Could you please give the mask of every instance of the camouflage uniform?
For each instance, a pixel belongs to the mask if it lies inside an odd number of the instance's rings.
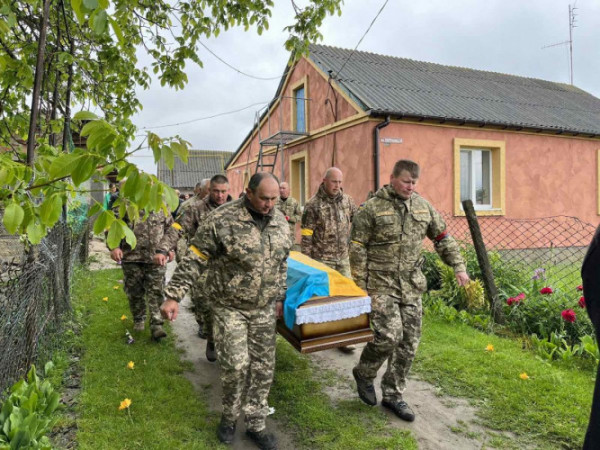
[[[280,197],[277,203],[277,208],[282,212],[289,224],[290,228],[290,236],[292,244],[295,244],[296,228],[295,229],[296,224],[301,218],[301,213],[300,206],[297,200],[290,196],[284,200]]]
[[[452,267],[456,273],[466,271],[457,243],[446,231],[446,226],[440,214],[424,199],[415,193],[407,200],[401,199],[391,186],[385,186],[361,207],[354,218],[350,246],[350,258],[353,278],[359,286],[367,291],[372,298],[371,324],[376,338],[364,348],[356,370],[361,378],[372,381],[385,360],[389,362],[381,383],[383,399],[390,402],[400,401],[406,386],[406,378],[411,366],[420,340],[422,311],[421,296],[427,289],[426,279],[421,270],[423,259],[421,252],[424,236],[434,241],[436,251],[445,263]]]
[[[159,309],[163,301],[163,292],[166,270],[166,266],[157,265],[153,263],[153,258],[157,251],[165,253],[173,249],[167,243],[177,236],[176,230],[171,227],[173,220],[171,216],[166,216],[161,213],[151,213],[146,220],[142,221],[143,213],[140,213],[140,219],[133,225],[125,218],[136,237],[137,243],[134,250],[123,239],[119,247],[123,250],[122,265],[124,276],[124,290],[128,297],[130,308],[134,322],[144,322],[146,317],[146,297],[151,318],[150,317],[150,326],[162,325],[163,321]]]
[[[173,223],[173,227],[179,231],[180,235],[186,238],[188,242],[192,239],[201,223],[208,214],[219,206],[210,200],[210,196],[202,198],[195,196],[187,200],[182,207],[175,223]],[[211,309],[204,287],[206,283],[206,273],[199,277],[197,283],[192,284],[190,295],[194,310],[195,318],[197,323],[202,325],[207,337],[207,341],[211,343],[214,342],[213,323]],[[177,262],[180,263],[183,257],[188,250],[186,246],[182,253],[182,258]],[[231,196],[228,196],[227,202],[231,201]]]
[[[247,428],[252,431],[263,430],[268,412],[267,399],[273,377],[275,358],[275,302],[285,299],[286,286],[287,258],[290,248],[289,227],[282,213],[274,208],[269,216],[251,215],[249,202],[245,197],[222,206],[206,218],[191,242],[190,251],[176,270],[165,291],[166,297],[180,301],[193,282],[202,273],[206,271],[213,309],[217,356],[221,367],[221,379],[223,390],[223,419],[231,426],[237,421],[242,404],[242,394],[246,388],[246,402],[244,408]]]
[[[351,277],[348,255],[348,245],[352,220],[357,208],[352,198],[342,192],[332,198],[325,191],[322,184],[316,194],[306,204],[302,218],[301,243],[301,251],[308,256],[338,271],[344,276]]]

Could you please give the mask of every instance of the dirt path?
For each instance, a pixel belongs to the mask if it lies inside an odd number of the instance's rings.
[[[418,418],[412,423],[404,422],[379,405],[388,416],[392,427],[411,430],[421,450],[461,449],[459,450],[483,449],[489,436],[486,429],[477,424],[476,411],[466,400],[438,395],[435,386],[411,377],[408,384],[405,400],[410,404]],[[221,390],[218,365],[207,361],[205,357],[206,341],[199,338],[190,300],[187,296],[182,302],[178,318],[173,324],[173,330],[176,335],[176,345],[184,351],[183,358],[191,362],[194,368],[193,372],[185,374],[198,392],[206,393],[210,410],[221,413]],[[316,367],[335,371],[340,378],[336,386],[328,388],[327,392],[333,402],[343,399],[356,398],[355,384],[350,371],[358,360],[362,346],[358,346],[354,354],[347,355],[335,350],[328,350],[308,355]],[[109,257],[103,242],[93,241],[90,254],[94,256],[90,265],[92,270],[118,267]],[[268,419],[267,427],[277,435],[281,450],[291,450],[295,448],[292,438],[281,429],[274,420]],[[257,448],[245,437],[243,419],[239,419],[233,449],[241,450]],[[172,273],[176,264],[172,263],[168,268],[168,278]],[[378,388],[383,368],[375,384]],[[382,397],[379,388],[378,397]]]

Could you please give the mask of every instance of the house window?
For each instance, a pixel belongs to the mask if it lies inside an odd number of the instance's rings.
[[[455,188],[454,203],[454,209],[455,215],[464,215],[461,202],[467,199],[471,200],[478,215],[505,215],[505,210],[505,143],[501,141],[462,139],[455,138],[454,143],[454,184]]]
[[[492,163],[491,150],[481,149],[460,150],[460,196],[461,202],[468,199],[472,200],[474,206],[478,209],[492,209]]]
[[[302,86],[294,90],[294,99],[295,121],[295,125],[294,130],[302,133],[306,132],[306,116],[305,114],[306,110],[305,105],[306,107],[305,91],[304,84]]]

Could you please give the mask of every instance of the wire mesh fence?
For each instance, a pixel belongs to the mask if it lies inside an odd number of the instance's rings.
[[[478,219],[486,249],[490,253],[495,253],[504,266],[514,271],[526,273],[533,277],[537,269],[544,269],[546,276],[558,287],[563,288],[579,279],[579,271],[588,246],[594,234],[596,226],[582,221],[576,217],[559,216],[531,219],[513,219],[497,216],[483,216]],[[448,213],[441,213],[451,234],[464,246],[468,247],[473,245],[466,217],[457,217]]]
[[[74,228],[62,223],[53,228],[40,244],[32,247],[27,252],[19,239],[0,232],[0,337],[0,397],[20,377],[24,375],[32,363],[43,363],[52,357],[53,352],[60,346],[63,332],[71,312],[70,295],[70,286],[74,265],[82,248],[87,245],[87,226],[81,224]]]

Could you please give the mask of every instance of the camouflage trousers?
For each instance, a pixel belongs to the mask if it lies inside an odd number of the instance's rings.
[[[163,300],[163,290],[165,282],[166,267],[148,263],[142,263],[124,262],[122,266],[124,277],[124,290],[128,297],[130,309],[134,322],[144,322],[146,318],[146,300],[150,314],[150,325],[163,325],[163,320],[159,310]]]
[[[243,409],[247,430],[259,431],[265,428],[265,421],[269,410],[267,401],[274,374],[275,360],[276,326],[275,306],[273,304],[266,307],[249,311],[213,304],[214,329],[217,355],[221,370],[223,418],[228,424],[234,424],[239,416],[244,402]],[[245,402],[242,398],[245,392]]]
[[[317,260],[320,262],[333,269],[337,271],[344,276],[348,278],[352,279],[349,258],[347,257],[339,260]]]
[[[380,367],[387,360],[387,369],[382,379],[381,384],[383,399],[389,401],[396,401],[401,400],[406,387],[406,381],[420,341],[422,312],[421,297],[400,298],[389,295],[372,295],[371,326],[374,332],[374,341],[367,344],[363,350],[357,368],[360,377],[371,380],[375,378]]]
[[[207,342],[214,342],[213,319],[212,311],[209,302],[209,298],[206,297],[204,290],[205,277],[202,277],[201,281],[193,284],[190,291],[190,295],[191,301],[194,307],[194,313],[196,321],[203,329],[207,336]]]

